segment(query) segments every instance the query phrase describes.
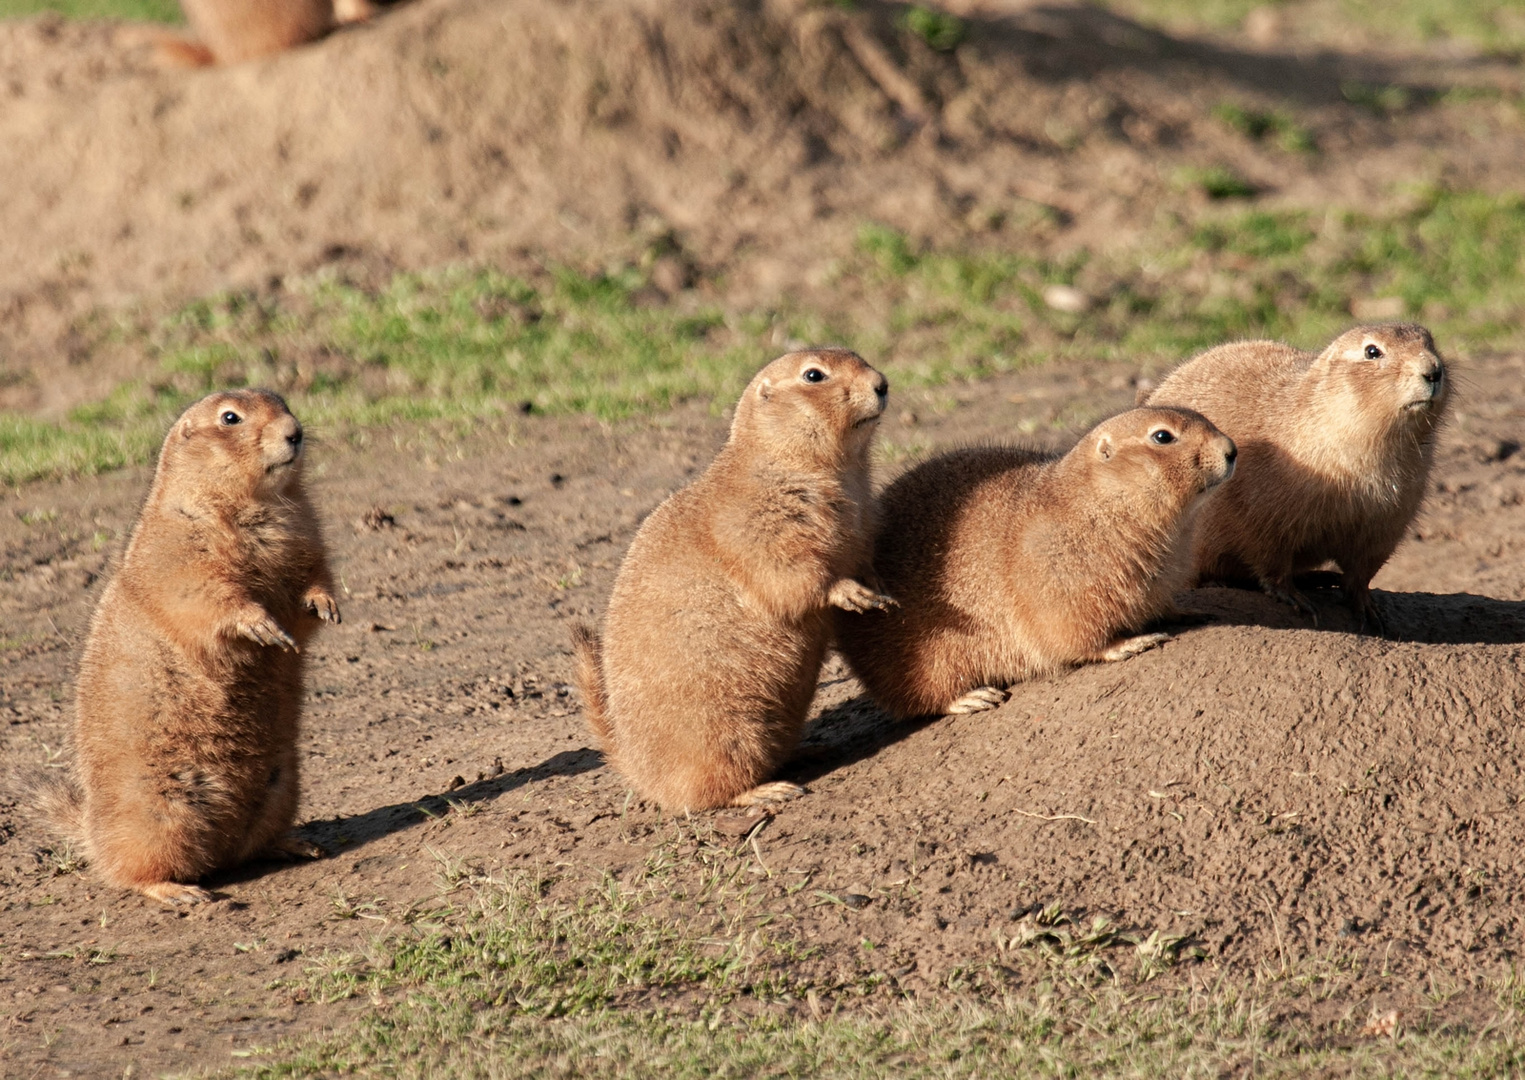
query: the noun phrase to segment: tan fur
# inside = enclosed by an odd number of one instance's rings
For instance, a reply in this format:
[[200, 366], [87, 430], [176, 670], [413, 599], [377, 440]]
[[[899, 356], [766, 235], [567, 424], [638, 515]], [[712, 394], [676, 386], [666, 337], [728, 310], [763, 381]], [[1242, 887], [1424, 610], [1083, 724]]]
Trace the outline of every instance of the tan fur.
[[174, 67], [236, 64], [266, 56], [319, 39], [341, 24], [368, 19], [373, 10], [368, 0], [180, 0], [183, 9], [197, 40], [166, 36], [159, 44], [160, 58]]
[[54, 792], [54, 817], [68, 833], [72, 790], [74, 831], [94, 869], [108, 882], [170, 902], [202, 901], [208, 895], [189, 883], [260, 854], [311, 854], [317, 850], [288, 838], [299, 796], [297, 741], [303, 697], [303, 647], [321, 621], [340, 618], [316, 516], [302, 487], [302, 429], [278, 396], [257, 390], [213, 394], [187, 409], [164, 442], [153, 483], [116, 575], [102, 594], [82, 657], [77, 688], [76, 773], [69, 786]]
[[[601, 641], [584, 627], [574, 633], [582, 698], [609, 759], [643, 795], [673, 811], [777, 801], [801, 793], [788, 783], [764, 784], [798, 744], [827, 644], [830, 606], [865, 609], [889, 602], [856, 580], [869, 567], [870, 443], [885, 401], [886, 380], [856, 355], [843, 349], [791, 353], [769, 364], [751, 382], [738, 404], [729, 439], [707, 471], [694, 484], [668, 498], [643, 524], [625, 557], [611, 596]], [[805, 381], [812, 369], [828, 376], [818, 383]]]
[[602, 746], [612, 747], [613, 734], [608, 717], [608, 703], [604, 688], [602, 674], [602, 646], [598, 636], [589, 626], [578, 624], [571, 629], [576, 665], [575, 678], [583, 698], [584, 712], [590, 727]]
[[[1063, 457], [1009, 447], [968, 448], [941, 455], [911, 469], [888, 487], [879, 500], [874, 569], [900, 607], [886, 613], [837, 614], [838, 646], [877, 703], [899, 718], [994, 708], [1006, 696], [1000, 687], [1067, 665], [1124, 658], [1165, 640], [1165, 635], [1126, 636], [1173, 609], [1173, 597], [1189, 576], [1190, 529], [1204, 495], [1232, 473], [1234, 444], [1200, 415], [1184, 410], [1151, 408], [1128, 411], [1097, 426]], [[1152, 436], [1167, 431], [1174, 440], [1162, 446]]]
[[[1370, 581], [1394, 550], [1424, 498], [1437, 433], [1450, 404], [1450, 377], [1427, 329], [1416, 325], [1359, 326], [1341, 335], [1317, 356], [1271, 341], [1240, 342], [1211, 349], [1177, 368], [1150, 397], [1151, 404], [1188, 406], [1209, 416], [1241, 449], [1237, 473], [1204, 512], [1196, 535], [1195, 568], [1200, 582], [1254, 577], [1265, 591], [1312, 614], [1312, 607], [1293, 585], [1293, 575], [1333, 561], [1340, 567], [1345, 592], [1363, 627], [1369, 617], [1381, 623], [1369, 592]], [[1373, 346], [1383, 355], [1368, 360], [1366, 346]]]

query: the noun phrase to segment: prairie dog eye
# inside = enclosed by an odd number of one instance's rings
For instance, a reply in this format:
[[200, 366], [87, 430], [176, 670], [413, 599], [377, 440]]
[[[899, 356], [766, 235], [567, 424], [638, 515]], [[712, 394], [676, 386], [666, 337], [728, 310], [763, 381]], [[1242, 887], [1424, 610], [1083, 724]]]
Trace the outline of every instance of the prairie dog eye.
[[223, 411], [220, 415], [219, 420], [223, 425], [230, 426], [238, 424], [242, 422], [242, 417], [235, 411], [230, 409]]
[[802, 372], [801, 377], [804, 381], [811, 383], [819, 383], [826, 380], [828, 377], [827, 373], [821, 369], [816, 367], [811, 367]]
[[1167, 445], [1176, 441], [1176, 437], [1172, 432], [1167, 429], [1161, 428], [1151, 432], [1149, 438], [1155, 443], [1159, 445]]
[[1380, 359], [1384, 354], [1381, 348], [1374, 344], [1366, 344], [1364, 351], [1365, 359], [1374, 360]]

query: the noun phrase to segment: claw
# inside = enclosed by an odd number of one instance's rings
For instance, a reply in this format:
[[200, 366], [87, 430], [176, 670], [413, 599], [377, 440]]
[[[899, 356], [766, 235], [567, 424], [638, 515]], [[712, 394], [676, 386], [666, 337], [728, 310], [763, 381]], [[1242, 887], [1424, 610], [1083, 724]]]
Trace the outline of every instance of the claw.
[[254, 622], [240, 622], [235, 625], [238, 635], [264, 646], [278, 646], [284, 650], [299, 651], [295, 640], [267, 615]]
[[158, 882], [138, 887], [139, 891], [149, 897], [170, 906], [189, 906], [212, 902], [216, 899], [210, 892], [198, 886], [175, 882]]
[[1010, 696], [1007, 690], [993, 686], [985, 686], [970, 691], [955, 700], [943, 710], [945, 715], [965, 715], [995, 709], [1006, 702]]
[[308, 598], [307, 605], [308, 610], [323, 621], [337, 624], [343, 621], [338, 607], [334, 599], [326, 593], [319, 593]]
[[1383, 616], [1370, 593], [1366, 592], [1352, 598], [1351, 605], [1357, 617], [1357, 627], [1358, 633], [1367, 634], [1368, 621], [1375, 625], [1377, 636], [1387, 637], [1387, 630]]
[[827, 599], [830, 605], [850, 612], [863, 613], [872, 610], [884, 611], [899, 604], [892, 597], [875, 592], [857, 581], [849, 578], [843, 578], [836, 582], [829, 591]]
[[778, 781], [763, 784], [753, 788], [735, 797], [729, 805], [735, 807], [740, 807], [777, 804], [799, 798], [807, 793], [805, 788], [789, 782]]
[[296, 859], [321, 859], [329, 854], [327, 850], [318, 845], [293, 836], [287, 836], [270, 844], [262, 854], [271, 858]]
[[1111, 643], [1100, 655], [1100, 659], [1105, 662], [1113, 662], [1123, 660], [1154, 648], [1170, 640], [1172, 635], [1161, 632], [1153, 633], [1118, 639]]
[[1276, 600], [1292, 607], [1310, 618], [1315, 628], [1319, 626], [1318, 613], [1306, 596], [1293, 585], [1267, 581], [1262, 581], [1262, 589], [1267, 595]]

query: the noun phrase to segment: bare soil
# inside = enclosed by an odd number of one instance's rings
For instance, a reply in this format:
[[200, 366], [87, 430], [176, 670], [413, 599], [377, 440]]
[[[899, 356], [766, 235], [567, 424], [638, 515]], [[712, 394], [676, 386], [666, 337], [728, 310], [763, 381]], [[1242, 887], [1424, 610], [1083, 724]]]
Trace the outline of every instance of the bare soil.
[[[1391, 637], [1357, 636], [1336, 591], [1319, 595], [1319, 626], [1257, 594], [1215, 588], [1186, 594], [1186, 606], [1209, 617], [1160, 649], [1120, 664], [1088, 667], [1018, 686], [1006, 707], [989, 714], [896, 726], [869, 704], [836, 659], [828, 663], [807, 742], [785, 774], [810, 788], [756, 832], [757, 856], [771, 872], [761, 895], [817, 953], [801, 969], [826, 987], [869, 969], [895, 973], [896, 993], [935, 994], [955, 968], [992, 959], [991, 935], [1039, 904], [1188, 936], [1206, 953], [1191, 978], [1324, 961], [1353, 973], [1354, 988], [1332, 1004], [1307, 1001], [1315, 1025], [1376, 1000], [1439, 1024], [1484, 1017], [1493, 1006], [1483, 985], [1516, 963], [1525, 889], [1521, 659], [1525, 649], [1525, 459], [1516, 440], [1525, 412], [1525, 358], [1495, 357], [1473, 363], [1422, 520], [1375, 582]], [[694, 873], [694, 826], [743, 851], [746, 822], [726, 812], [679, 829], [630, 795], [592, 747], [570, 681], [569, 620], [598, 616], [621, 555], [643, 515], [705, 464], [724, 436], [724, 418], [686, 412], [623, 427], [530, 418], [467, 439], [314, 446], [315, 484], [343, 583], [344, 624], [320, 634], [311, 658], [303, 833], [335, 852], [319, 863], [251, 866], [213, 882], [225, 901], [185, 913], [102, 887], [85, 873], [56, 875], [42, 835], [13, 800], [0, 801], [0, 1046], [18, 1074], [223, 1066], [234, 1049], [343, 1023], [357, 1004], [321, 1005], [266, 986], [326, 950], [360, 950], [383, 924], [339, 917], [343, 906], [389, 917], [440, 893], [441, 856], [491, 868], [544, 867], [570, 892], [641, 866], [660, 847]], [[149, 476], [133, 471], [9, 493], [0, 520], [5, 582], [0, 592], [0, 756], [39, 767], [66, 745], [72, 672], [89, 614]], [[1135, 370], [1083, 364], [895, 400], [884, 441], [902, 449], [1008, 435], [1025, 421], [1076, 426], [1130, 403]], [[860, 910], [822, 898], [869, 897]], [[445, 795], [478, 812], [450, 812]]]
[[[414, 0], [365, 25], [273, 59], [228, 69], [155, 72], [142, 28], [41, 18], [0, 23], [0, 177], [0, 236], [26, 239], [0, 244], [0, 407], [57, 410], [93, 396], [143, 357], [115, 352], [78, 328], [89, 313], [205, 295], [220, 289], [263, 289], [326, 266], [360, 277], [457, 261], [526, 268], [550, 262], [602, 267], [660, 244], [679, 253], [672, 281], [730, 301], [756, 303], [817, 290], [864, 220], [881, 221], [925, 242], [998, 244], [1042, 251], [1125, 247], [1160, 216], [1204, 197], [1183, 175], [1209, 167], [1228, 167], [1271, 203], [1380, 209], [1424, 183], [1512, 190], [1525, 132], [1496, 98], [1443, 106], [1437, 90], [1461, 85], [1518, 95], [1519, 66], [1488, 58], [1324, 50], [1282, 41], [1176, 39], [1088, 5], [963, 2], [967, 39], [956, 51], [938, 51], [899, 23], [903, 8], [870, 0], [846, 7], [795, 0], [671, 4], [653, 0]], [[1238, 133], [1211, 113], [1221, 101], [1291, 113], [1317, 142], [1318, 154], [1292, 152]], [[1403, 93], [1381, 109], [1348, 100], [1350, 86], [1397, 86]]]

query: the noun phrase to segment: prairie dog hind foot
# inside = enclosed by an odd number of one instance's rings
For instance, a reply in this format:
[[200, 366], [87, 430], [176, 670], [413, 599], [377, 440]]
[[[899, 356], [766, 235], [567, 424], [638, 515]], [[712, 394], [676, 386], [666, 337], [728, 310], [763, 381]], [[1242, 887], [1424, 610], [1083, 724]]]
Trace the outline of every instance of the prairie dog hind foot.
[[1157, 632], [1125, 638], [1120, 638], [1111, 643], [1100, 655], [1102, 662], [1114, 662], [1124, 660], [1150, 650], [1172, 639], [1172, 634]]
[[1293, 583], [1267, 580], [1261, 583], [1262, 589], [1266, 595], [1279, 602], [1289, 606], [1308, 617], [1316, 629], [1319, 625], [1318, 613], [1310, 601]]
[[213, 902], [217, 899], [212, 893], [198, 886], [176, 882], [159, 882], [138, 886], [138, 892], [171, 907], [190, 906]]
[[300, 859], [315, 860], [325, 858], [329, 853], [325, 848], [294, 835], [289, 835], [273, 842], [262, 850], [259, 855], [266, 858], [293, 861]]
[[1369, 627], [1374, 627], [1377, 636], [1387, 637], [1387, 629], [1385, 620], [1370, 591], [1369, 584], [1359, 584], [1354, 580], [1348, 579], [1342, 583], [1341, 587], [1357, 620], [1357, 632], [1363, 634], [1369, 633]]
[[777, 781], [759, 785], [735, 797], [728, 805], [735, 807], [768, 806], [794, 800], [806, 794], [806, 789], [799, 785], [789, 782]]
[[955, 700], [943, 710], [945, 715], [964, 715], [996, 709], [1006, 702], [1011, 696], [1007, 690], [992, 686], [984, 686], [968, 692]]

